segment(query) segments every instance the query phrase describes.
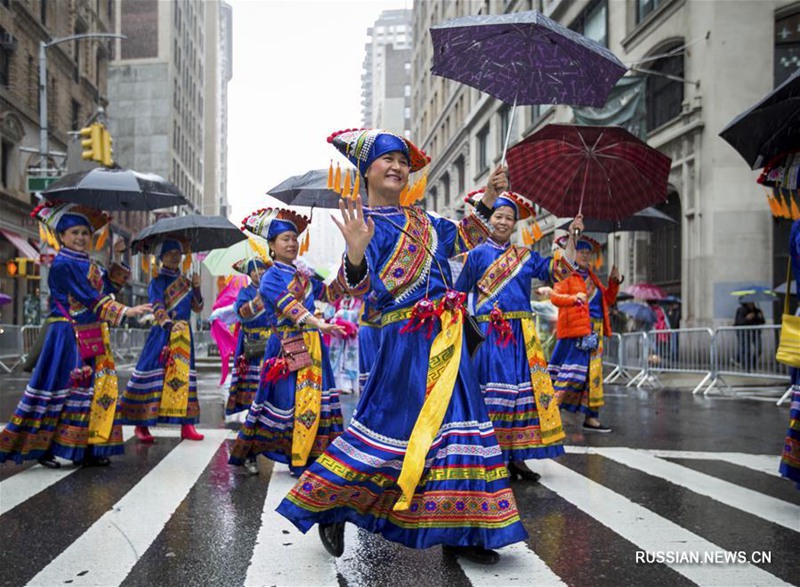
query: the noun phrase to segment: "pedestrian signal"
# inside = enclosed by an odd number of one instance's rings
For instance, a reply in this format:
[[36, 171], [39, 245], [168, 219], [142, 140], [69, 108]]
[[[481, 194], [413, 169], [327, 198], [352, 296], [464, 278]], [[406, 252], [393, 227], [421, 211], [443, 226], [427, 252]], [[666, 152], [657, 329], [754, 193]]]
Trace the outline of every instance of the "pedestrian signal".
[[82, 151], [81, 155], [84, 160], [90, 160], [102, 162], [103, 154], [102, 134], [104, 127], [98, 123], [94, 123], [88, 127], [82, 128], [79, 133], [83, 140], [81, 141]]
[[17, 263], [13, 260], [9, 260], [6, 264], [7, 275], [12, 277], [16, 275], [18, 270]]

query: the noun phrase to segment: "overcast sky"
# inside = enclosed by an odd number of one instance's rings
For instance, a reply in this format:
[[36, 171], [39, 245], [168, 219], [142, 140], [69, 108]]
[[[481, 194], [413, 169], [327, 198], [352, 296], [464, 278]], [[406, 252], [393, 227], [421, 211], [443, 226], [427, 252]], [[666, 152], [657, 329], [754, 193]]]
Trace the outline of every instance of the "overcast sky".
[[287, 178], [317, 168], [327, 168], [335, 152], [325, 139], [336, 130], [361, 126], [361, 70], [365, 54], [366, 32], [384, 9], [412, 8], [412, 0], [314, 0], [227, 0], [233, 7], [233, 77], [229, 85], [228, 176], [228, 197], [232, 208], [231, 219], [236, 225], [249, 211], [276, 203], [264, 193]]

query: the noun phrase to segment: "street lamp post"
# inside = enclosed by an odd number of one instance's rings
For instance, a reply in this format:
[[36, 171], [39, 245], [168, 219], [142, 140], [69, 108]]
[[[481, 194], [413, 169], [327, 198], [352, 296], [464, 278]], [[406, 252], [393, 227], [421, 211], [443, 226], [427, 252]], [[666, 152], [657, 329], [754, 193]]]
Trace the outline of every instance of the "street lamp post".
[[46, 176], [48, 172], [48, 158], [49, 154], [48, 135], [49, 131], [48, 124], [47, 85], [46, 52], [46, 48], [65, 42], [90, 38], [119, 38], [124, 39], [128, 37], [114, 33], [86, 33], [59, 38], [56, 38], [48, 42], [40, 41], [39, 48], [39, 93], [40, 157], [40, 170], [42, 174]]

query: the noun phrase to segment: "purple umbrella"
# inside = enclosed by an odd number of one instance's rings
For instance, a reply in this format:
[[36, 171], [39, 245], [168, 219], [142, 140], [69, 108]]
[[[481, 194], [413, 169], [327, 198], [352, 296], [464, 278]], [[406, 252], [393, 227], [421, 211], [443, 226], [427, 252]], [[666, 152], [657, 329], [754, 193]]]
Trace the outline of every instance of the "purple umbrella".
[[434, 51], [432, 73], [474, 87], [510, 104], [564, 104], [574, 106], [603, 107], [612, 88], [627, 70], [626, 66], [606, 47], [571, 30], [535, 11], [527, 11], [496, 15], [464, 16], [430, 28]]
[[6, 294], [0, 293], [0, 306], [5, 305], [11, 302], [12, 301], [12, 297]]

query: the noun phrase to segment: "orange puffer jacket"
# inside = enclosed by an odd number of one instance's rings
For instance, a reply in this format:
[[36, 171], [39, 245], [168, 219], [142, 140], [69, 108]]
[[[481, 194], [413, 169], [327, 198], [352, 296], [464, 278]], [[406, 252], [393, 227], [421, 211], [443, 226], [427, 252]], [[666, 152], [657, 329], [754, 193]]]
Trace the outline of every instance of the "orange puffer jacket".
[[[591, 323], [587, 304], [576, 305], [577, 293], [587, 294], [586, 286], [583, 278], [578, 273], [574, 273], [569, 277], [555, 284], [553, 293], [550, 298], [552, 303], [559, 308], [556, 334], [558, 339], [583, 337], [591, 333]], [[614, 303], [619, 290], [620, 281], [611, 280], [607, 288], [603, 286], [598, 277], [590, 270], [589, 275], [602, 295], [603, 321], [603, 336], [610, 336], [612, 332], [610, 325], [608, 306]]]

